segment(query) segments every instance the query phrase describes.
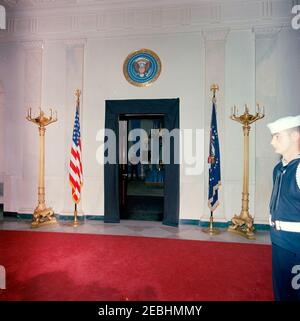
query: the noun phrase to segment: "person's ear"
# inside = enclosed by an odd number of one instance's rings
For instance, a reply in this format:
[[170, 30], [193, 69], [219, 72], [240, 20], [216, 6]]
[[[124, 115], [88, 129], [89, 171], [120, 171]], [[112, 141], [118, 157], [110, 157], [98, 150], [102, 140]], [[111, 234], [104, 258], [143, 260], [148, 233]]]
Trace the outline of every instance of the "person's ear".
[[300, 132], [298, 131], [294, 131], [291, 133], [291, 137], [293, 141], [299, 141], [300, 139]]

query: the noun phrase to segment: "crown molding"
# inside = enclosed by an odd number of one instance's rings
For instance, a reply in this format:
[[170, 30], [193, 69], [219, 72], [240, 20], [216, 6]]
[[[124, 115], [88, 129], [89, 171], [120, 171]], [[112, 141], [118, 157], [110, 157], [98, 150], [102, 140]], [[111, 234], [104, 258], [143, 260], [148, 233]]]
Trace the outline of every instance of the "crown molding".
[[275, 37], [280, 33], [283, 28], [284, 27], [255, 27], [251, 30], [255, 33], [255, 36], [257, 39], [262, 38], [271, 38]]
[[78, 39], [69, 39], [65, 40], [65, 43], [67, 47], [85, 47], [87, 43], [87, 39], [80, 38]]
[[229, 28], [223, 28], [225, 29], [215, 30], [204, 30], [202, 31], [202, 35], [205, 41], [225, 41], [230, 30]]
[[44, 45], [44, 42], [41, 40], [34, 40], [30, 41], [22, 41], [21, 44], [24, 49], [28, 51], [31, 50], [42, 50]]
[[122, 36], [156, 34], [170, 33], [203, 32], [203, 37], [207, 40], [224, 40], [228, 29], [232, 30], [249, 29], [255, 30], [261, 28], [280, 28], [289, 26], [291, 19], [291, 7], [295, 0], [192, 0], [183, 2], [182, 0], [154, 0], [150, 2], [145, 0], [109, 0], [3, 0], [10, 8], [7, 15], [8, 29], [0, 32], [0, 41], [7, 41], [22, 38], [38, 38], [42, 39], [61, 38], [78, 38]]

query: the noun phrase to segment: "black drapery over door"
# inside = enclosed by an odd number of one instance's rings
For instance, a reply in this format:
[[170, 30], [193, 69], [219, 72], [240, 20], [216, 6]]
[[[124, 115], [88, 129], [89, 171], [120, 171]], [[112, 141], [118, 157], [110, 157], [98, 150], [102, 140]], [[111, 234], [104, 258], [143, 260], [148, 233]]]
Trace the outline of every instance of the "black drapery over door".
[[[119, 129], [118, 127], [119, 115], [124, 114], [162, 114], [164, 117], [164, 127], [170, 131], [174, 129], [179, 129], [179, 98], [175, 99], [163, 99], [129, 100], [107, 100], [105, 114], [105, 128], [115, 131], [116, 137], [116, 156], [117, 164], [106, 163], [104, 166], [104, 218], [104, 222], [116, 223], [120, 221], [119, 204], [119, 142]], [[179, 145], [175, 150], [174, 145], [175, 143], [179, 144], [179, 138], [170, 144], [170, 164], [165, 164], [165, 177], [164, 200], [164, 209], [163, 224], [177, 227], [179, 220], [179, 164], [175, 161], [179, 159], [179, 155], [174, 155], [175, 151], [179, 154]]]

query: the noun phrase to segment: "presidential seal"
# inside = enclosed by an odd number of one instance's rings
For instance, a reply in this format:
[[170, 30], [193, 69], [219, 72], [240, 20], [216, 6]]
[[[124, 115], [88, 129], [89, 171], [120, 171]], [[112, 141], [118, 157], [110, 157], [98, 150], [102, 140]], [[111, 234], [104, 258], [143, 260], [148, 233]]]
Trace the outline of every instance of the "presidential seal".
[[123, 67], [123, 72], [125, 77], [128, 82], [136, 86], [141, 87], [148, 86], [158, 78], [160, 74], [161, 70], [161, 62], [157, 54], [152, 51], [148, 49], [140, 49], [129, 54], [124, 62]]

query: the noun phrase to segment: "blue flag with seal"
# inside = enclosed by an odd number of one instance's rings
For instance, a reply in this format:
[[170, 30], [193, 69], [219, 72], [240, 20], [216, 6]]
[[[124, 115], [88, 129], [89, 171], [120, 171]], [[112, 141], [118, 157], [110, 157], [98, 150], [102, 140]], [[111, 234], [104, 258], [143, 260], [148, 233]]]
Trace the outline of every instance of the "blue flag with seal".
[[217, 127], [216, 107], [215, 102], [215, 98], [213, 98], [212, 112], [211, 123], [210, 134], [209, 155], [208, 159], [209, 167], [209, 181], [208, 202], [208, 206], [212, 212], [214, 211], [219, 204], [218, 197], [218, 189], [221, 184], [220, 158], [219, 141]]

